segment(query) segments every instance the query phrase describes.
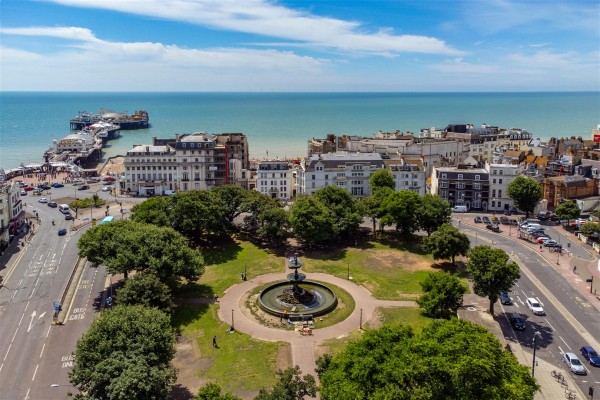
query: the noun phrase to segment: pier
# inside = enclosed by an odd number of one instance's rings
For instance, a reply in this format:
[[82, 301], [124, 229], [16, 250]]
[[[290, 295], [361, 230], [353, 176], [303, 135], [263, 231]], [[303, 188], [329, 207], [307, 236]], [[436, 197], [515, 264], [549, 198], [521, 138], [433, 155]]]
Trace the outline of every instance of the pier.
[[108, 123], [118, 125], [120, 130], [130, 130], [145, 129], [150, 127], [148, 111], [142, 110], [135, 111], [131, 116], [126, 113], [120, 113], [109, 111], [111, 110], [100, 109], [100, 113], [96, 114], [85, 112], [79, 112], [78, 115], [70, 120], [70, 130], [80, 130], [98, 123]]

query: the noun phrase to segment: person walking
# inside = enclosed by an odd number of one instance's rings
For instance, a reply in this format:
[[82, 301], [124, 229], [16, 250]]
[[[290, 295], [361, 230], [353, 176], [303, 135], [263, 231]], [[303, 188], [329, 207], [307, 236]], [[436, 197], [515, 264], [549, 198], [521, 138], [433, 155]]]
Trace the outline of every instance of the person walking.
[[213, 336], [212, 341], [212, 345], [214, 348], [218, 348], [217, 343], [217, 336], [215, 336], [217, 335]]

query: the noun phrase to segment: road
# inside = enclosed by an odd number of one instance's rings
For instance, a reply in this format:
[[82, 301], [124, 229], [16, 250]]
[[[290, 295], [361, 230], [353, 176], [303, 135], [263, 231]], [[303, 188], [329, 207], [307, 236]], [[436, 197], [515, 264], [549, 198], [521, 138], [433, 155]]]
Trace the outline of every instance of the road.
[[[536, 342], [537, 350], [536, 357], [540, 357], [560, 368], [566, 368], [562, 359], [564, 352], [573, 352], [580, 356], [579, 348], [591, 340], [600, 341], [600, 313], [597, 308], [584, 299], [577, 290], [572, 287], [562, 274], [571, 273], [570, 267], [566, 266], [567, 261], [563, 259], [563, 266], [553, 264], [544, 259], [538, 252], [525, 246], [517, 239], [510, 238], [463, 224], [461, 230], [471, 236], [473, 245], [476, 232], [478, 244], [492, 245], [503, 249], [516, 260], [520, 261], [532, 273], [534, 283], [526, 273], [522, 273], [511, 294], [513, 305], [503, 306], [498, 303], [502, 315], [516, 311], [526, 316], [527, 329], [521, 332], [514, 331], [506, 318], [498, 318], [506, 338], [516, 340], [526, 349], [533, 353], [533, 333], [539, 331], [541, 335]], [[592, 367], [580, 357], [588, 370], [587, 376], [573, 376], [575, 381], [585, 394], [591, 384], [600, 390], [600, 368]], [[534, 316], [524, 303], [527, 297], [536, 297], [544, 307], [547, 316]], [[598, 351], [599, 345], [593, 345]]]
[[[99, 299], [105, 283], [105, 272], [101, 269], [85, 268], [78, 283], [79, 287], [74, 298], [64, 326], [53, 325], [53, 302], [61, 299], [63, 292], [78, 259], [76, 243], [85, 229], [75, 232], [70, 231], [64, 236], [57, 236], [58, 227], [69, 227], [74, 222], [64, 220], [64, 216], [56, 209], [37, 202], [38, 197], [28, 195], [26, 211], [32, 215], [36, 210], [40, 220], [34, 219], [35, 233], [14, 259], [9, 268], [3, 271], [5, 285], [0, 291], [0, 400], [64, 398], [69, 387], [64, 385], [51, 389], [51, 384], [68, 385], [67, 371], [72, 364], [70, 357], [76, 342], [88, 328], [98, 307], [94, 308], [94, 301], [99, 307]], [[56, 201], [60, 201], [61, 191], [64, 197], [68, 188], [54, 189]], [[56, 390], [50, 395], [48, 390]], [[55, 219], [55, 226], [50, 222]]]

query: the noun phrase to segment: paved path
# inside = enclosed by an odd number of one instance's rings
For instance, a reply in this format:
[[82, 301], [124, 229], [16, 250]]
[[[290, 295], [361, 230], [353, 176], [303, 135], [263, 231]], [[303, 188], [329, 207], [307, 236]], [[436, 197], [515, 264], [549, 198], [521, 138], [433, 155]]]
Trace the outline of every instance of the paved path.
[[412, 301], [388, 301], [375, 299], [367, 289], [350, 281], [320, 273], [310, 273], [310, 279], [335, 285], [347, 291], [353, 298], [356, 305], [354, 310], [348, 318], [335, 325], [320, 329], [313, 329], [313, 335], [303, 336], [297, 332], [267, 327], [259, 323], [242, 312], [243, 298], [246, 293], [256, 287], [267, 283], [286, 279], [286, 273], [271, 273], [234, 285], [227, 290], [220, 300], [219, 316], [222, 321], [231, 323], [233, 309], [234, 324], [235, 329], [258, 339], [270, 341], [281, 341], [290, 342], [291, 348], [293, 365], [299, 365], [304, 374], [314, 374], [316, 347], [323, 341], [327, 339], [343, 337], [359, 328], [362, 314], [362, 324], [371, 319], [376, 308], [381, 307], [415, 307], [416, 303]]

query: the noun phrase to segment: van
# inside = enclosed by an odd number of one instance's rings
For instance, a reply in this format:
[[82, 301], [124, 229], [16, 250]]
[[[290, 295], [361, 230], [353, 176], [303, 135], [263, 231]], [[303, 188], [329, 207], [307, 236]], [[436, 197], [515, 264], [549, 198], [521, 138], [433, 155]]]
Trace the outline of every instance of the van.
[[66, 204], [60, 204], [59, 206], [59, 210], [64, 214], [69, 214], [71, 211], [68, 205]]
[[468, 211], [467, 206], [463, 205], [456, 205], [458, 206], [454, 206], [452, 209], [453, 212], [466, 212]]
[[164, 193], [164, 195], [168, 196], [175, 195], [176, 193], [176, 191], [172, 190], [165, 190]]

